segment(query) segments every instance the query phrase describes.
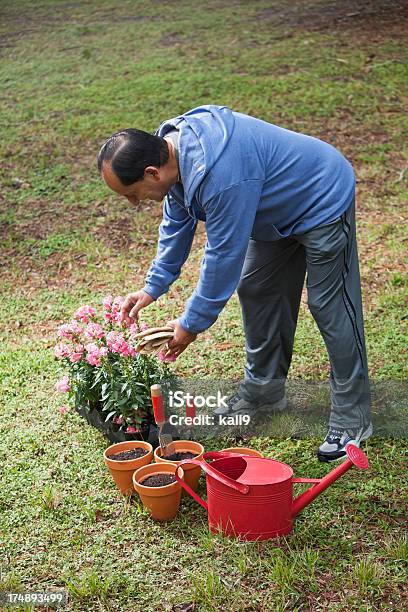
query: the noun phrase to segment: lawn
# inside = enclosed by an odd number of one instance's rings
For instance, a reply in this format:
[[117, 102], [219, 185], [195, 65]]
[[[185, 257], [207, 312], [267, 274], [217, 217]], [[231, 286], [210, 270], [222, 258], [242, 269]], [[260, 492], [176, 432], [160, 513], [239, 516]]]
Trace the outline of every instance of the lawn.
[[[121, 500], [101, 459], [107, 441], [71, 410], [65, 417], [57, 412], [62, 400], [53, 387], [60, 374], [53, 355], [57, 327], [82, 303], [98, 304], [105, 294], [125, 294], [140, 287], [155, 249], [161, 206], [149, 202], [140, 213], [108, 191], [97, 174], [95, 160], [101, 142], [115, 130], [131, 126], [151, 131], [167, 118], [204, 103], [223, 104], [271, 122], [324, 139], [339, 148], [353, 162], [358, 179], [357, 220], [370, 374], [377, 384], [399, 385], [407, 378], [407, 279], [404, 255], [407, 243], [406, 82], [407, 13], [403, 1], [357, 0], [236, 1], [210, 0], [203, 5], [185, 0], [59, 2], [55, 0], [3, 0], [0, 13], [1, 151], [0, 236], [1, 289], [0, 420], [0, 564], [0, 590], [68, 590], [68, 610], [149, 610], [201, 610], [402, 610], [407, 608], [407, 437], [373, 437], [366, 446], [371, 468], [367, 473], [352, 471], [298, 516], [293, 534], [284, 540], [248, 544], [209, 535], [204, 510], [192, 500], [184, 500], [177, 520], [164, 527], [152, 522], [138, 503]], [[215, 325], [195, 342], [174, 366], [177, 374], [205, 379], [240, 378], [244, 356], [242, 327], [238, 301], [234, 296]], [[329, 368], [321, 338], [303, 300], [290, 378], [325, 381]], [[330, 469], [316, 462], [315, 450], [320, 438], [278, 437], [253, 438], [250, 445], [293, 466], [297, 476], [319, 477]], [[146, 323], [164, 322], [179, 315], [196, 281], [205, 237], [201, 229], [182, 275], [167, 296], [146, 310]], [[212, 447], [221, 448], [227, 440], [211, 440]]]

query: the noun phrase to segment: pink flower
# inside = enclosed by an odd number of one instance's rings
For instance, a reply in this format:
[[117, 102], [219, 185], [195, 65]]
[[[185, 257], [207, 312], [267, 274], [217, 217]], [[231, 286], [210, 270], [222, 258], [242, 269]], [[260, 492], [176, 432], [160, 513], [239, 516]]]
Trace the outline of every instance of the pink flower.
[[90, 319], [96, 315], [96, 310], [92, 307], [87, 305], [83, 305], [75, 312], [74, 317], [75, 319], [84, 323], [88, 324]]
[[119, 297], [116, 297], [112, 304], [111, 311], [111, 320], [117, 323], [121, 323], [120, 317], [121, 309], [124, 299], [122, 296], [117, 296]]
[[127, 432], [125, 433], [136, 433], [140, 431], [140, 430], [133, 426], [128, 426], [125, 431]]
[[132, 338], [138, 334], [139, 332], [139, 328], [137, 324], [135, 323], [134, 323], [130, 325], [129, 330], [130, 335]]
[[61, 415], [65, 415], [66, 414], [68, 410], [67, 406], [60, 406], [58, 409], [58, 410]]
[[130, 346], [124, 337], [123, 333], [114, 331], [110, 331], [107, 336], [107, 344], [109, 348], [113, 353], [117, 353], [126, 356], [135, 356], [136, 352], [134, 348]]
[[112, 352], [119, 352], [115, 349], [120, 345], [118, 344], [121, 335], [123, 339], [123, 335], [115, 331], [112, 331], [107, 334], [106, 341], [107, 341], [107, 345]]
[[129, 329], [130, 335], [132, 338], [138, 334], [139, 332], [144, 331], [150, 327], [145, 323], [141, 323], [140, 326], [136, 323], [134, 323], [130, 325]]
[[61, 337], [66, 338], [71, 340], [75, 337], [77, 337], [81, 334], [83, 330], [77, 321], [73, 320], [75, 321], [70, 322], [72, 323], [64, 324], [59, 328], [57, 333]]
[[96, 367], [100, 367], [101, 363], [101, 359], [94, 353], [91, 353], [87, 355], [86, 360], [89, 364], [94, 366]]
[[104, 307], [107, 311], [110, 311], [111, 307], [112, 307], [113, 299], [112, 295], [108, 295], [103, 298], [102, 303]]
[[56, 390], [60, 392], [65, 393], [69, 392], [71, 387], [69, 381], [68, 376], [64, 376], [61, 380], [56, 383], [55, 388]]
[[76, 363], [81, 360], [82, 357], [84, 352], [84, 346], [80, 344], [76, 345], [75, 345], [74, 349], [70, 352], [69, 359], [72, 363]]
[[124, 422], [123, 418], [120, 416], [118, 417], [116, 416], [112, 418], [113, 423], [114, 423], [118, 425], [122, 425]]
[[158, 359], [163, 362], [166, 363], [174, 362], [176, 361], [176, 357], [174, 354], [166, 356], [166, 349], [162, 349], [157, 355]]
[[66, 338], [70, 338], [71, 336], [70, 324], [64, 324], [60, 326], [57, 332], [58, 336]]
[[118, 309], [112, 309], [112, 312], [110, 313], [111, 321], [115, 322], [116, 323], [121, 323], [120, 312], [120, 310]]
[[106, 322], [110, 322], [112, 320], [112, 316], [110, 312], [105, 312], [103, 316], [105, 321]]
[[89, 323], [85, 331], [86, 335], [92, 339], [100, 339], [104, 337], [104, 331], [101, 325], [97, 323]]
[[85, 346], [87, 352], [86, 359], [87, 362], [92, 365], [98, 367], [101, 365], [101, 358], [105, 356], [108, 352], [107, 347], [100, 347], [93, 343], [91, 343]]
[[54, 354], [56, 358], [60, 359], [69, 357], [71, 353], [71, 350], [69, 346], [65, 344], [59, 344], [55, 347], [54, 352]]

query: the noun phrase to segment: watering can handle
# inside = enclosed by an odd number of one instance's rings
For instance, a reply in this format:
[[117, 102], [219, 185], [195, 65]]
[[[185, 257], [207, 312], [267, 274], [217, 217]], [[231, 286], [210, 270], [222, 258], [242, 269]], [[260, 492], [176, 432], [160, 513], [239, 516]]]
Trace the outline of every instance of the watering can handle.
[[[249, 491], [249, 486], [238, 482], [221, 473], [209, 464], [204, 461], [195, 459], [186, 459], [179, 463], [175, 473], [176, 479], [185, 490], [199, 503], [208, 511], [208, 505], [192, 490], [190, 486], [185, 483], [178, 475], [178, 467], [182, 466], [185, 464], [194, 464], [199, 466], [208, 474], [212, 476], [212, 477], [226, 486], [235, 490], [243, 494], [247, 494]], [[209, 455], [218, 455], [213, 458], [220, 458], [220, 456], [232, 456], [236, 459], [237, 455], [233, 453], [217, 453], [206, 453], [202, 456], [210, 459]]]
[[[178, 470], [180, 466], [179, 464], [176, 469], [175, 474], [176, 479], [185, 490], [208, 512], [208, 504], [196, 493], [194, 491], [185, 481], [181, 479], [178, 473]], [[185, 460], [185, 462], [201, 464], [202, 462], [198, 460]]]
[[[249, 486], [239, 482], [223, 474], [204, 461], [187, 459], [180, 462], [179, 465], [190, 463], [198, 465], [208, 474], [226, 486], [231, 488], [241, 493], [246, 494], [249, 492]], [[217, 455], [217, 459], [220, 455], [225, 456], [232, 456], [237, 459], [237, 455], [232, 453], [213, 453]], [[210, 453], [205, 453], [202, 458], [207, 458]]]
[[[204, 471], [226, 486], [227, 486], [241, 493], [246, 494], [249, 492], [249, 486], [238, 482], [222, 473], [217, 470], [209, 464], [202, 460], [200, 463]], [[203, 459], [237, 458], [239, 455], [236, 453], [225, 451], [209, 451], [203, 454]]]

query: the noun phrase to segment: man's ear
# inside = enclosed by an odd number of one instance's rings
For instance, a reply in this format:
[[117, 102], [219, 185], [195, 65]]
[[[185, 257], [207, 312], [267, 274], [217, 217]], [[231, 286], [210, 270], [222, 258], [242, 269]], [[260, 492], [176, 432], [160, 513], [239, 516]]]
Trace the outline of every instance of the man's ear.
[[144, 178], [152, 179], [156, 181], [160, 180], [160, 173], [158, 168], [153, 166], [149, 166], [145, 168], [144, 173]]

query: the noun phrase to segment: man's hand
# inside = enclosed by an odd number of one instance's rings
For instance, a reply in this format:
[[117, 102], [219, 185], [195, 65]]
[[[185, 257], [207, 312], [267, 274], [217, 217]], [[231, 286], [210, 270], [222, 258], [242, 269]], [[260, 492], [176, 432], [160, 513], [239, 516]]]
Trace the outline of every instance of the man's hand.
[[177, 357], [186, 349], [188, 345], [196, 339], [197, 335], [187, 331], [179, 324], [178, 320], [168, 321], [167, 325], [172, 327], [174, 330], [174, 335], [172, 339], [168, 342], [168, 349], [165, 356], [169, 356], [173, 355]]
[[152, 297], [143, 290], [136, 291], [138, 292], [128, 294], [125, 299], [122, 306], [121, 311], [121, 322], [125, 322], [127, 325], [131, 325], [136, 320], [138, 320], [138, 314], [141, 309], [149, 305], [154, 301]]

